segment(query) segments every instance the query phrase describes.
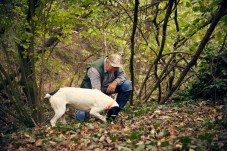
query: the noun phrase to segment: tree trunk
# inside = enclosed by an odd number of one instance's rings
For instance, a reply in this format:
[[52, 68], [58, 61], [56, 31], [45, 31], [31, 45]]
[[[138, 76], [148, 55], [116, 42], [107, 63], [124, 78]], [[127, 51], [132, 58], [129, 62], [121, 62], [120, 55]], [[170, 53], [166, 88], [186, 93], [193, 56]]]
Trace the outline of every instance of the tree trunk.
[[[30, 28], [25, 28], [26, 32], [31, 33], [31, 37], [25, 37], [25, 39], [22, 39], [21, 44], [18, 44], [18, 52], [20, 57], [21, 65], [20, 63], [21, 75], [21, 83], [24, 87], [24, 91], [26, 96], [27, 102], [28, 102], [31, 109], [31, 118], [32, 122], [36, 122], [30, 126], [34, 126], [36, 123], [41, 121], [40, 119], [42, 111], [40, 111], [40, 100], [38, 100], [38, 89], [36, 81], [35, 64], [35, 56], [34, 43], [35, 23], [33, 19], [35, 15], [35, 10], [38, 6], [38, 0], [32, 1], [34, 0], [29, 0], [28, 2], [27, 21], [30, 26]], [[22, 46], [23, 44], [27, 44], [29, 46], [27, 49]], [[29, 43], [27, 43], [26, 39], [29, 39]]]
[[159, 89], [158, 102], [160, 102], [161, 96], [161, 84], [159, 81], [160, 81], [157, 71], [158, 73], [158, 63], [161, 58], [163, 50], [164, 50], [165, 43], [166, 37], [166, 32], [167, 28], [168, 20], [171, 14], [172, 9], [174, 2], [174, 0], [169, 0], [168, 6], [165, 17], [163, 25], [163, 29], [162, 38], [160, 49], [157, 57], [154, 62], [154, 73], [156, 81], [157, 82], [158, 82], [160, 83], [157, 83], [158, 87]]
[[132, 89], [130, 101], [131, 106], [133, 104], [133, 100], [134, 84], [134, 67], [133, 69], [134, 63], [133, 65], [134, 59], [134, 55], [135, 39], [135, 35], [137, 26], [138, 18], [138, 14], [139, 0], [135, 0], [134, 15], [133, 27], [132, 31], [131, 40], [131, 50], [130, 65], [131, 80], [132, 82]]

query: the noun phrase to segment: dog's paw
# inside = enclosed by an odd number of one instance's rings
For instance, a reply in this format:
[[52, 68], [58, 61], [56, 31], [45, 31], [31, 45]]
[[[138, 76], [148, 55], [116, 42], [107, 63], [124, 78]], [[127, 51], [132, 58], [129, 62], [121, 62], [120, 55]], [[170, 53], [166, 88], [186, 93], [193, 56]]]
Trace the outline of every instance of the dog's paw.
[[51, 127], [55, 127], [56, 125], [56, 123], [52, 121], [50, 121]]
[[106, 118], [102, 118], [101, 120], [105, 123], [107, 122]]

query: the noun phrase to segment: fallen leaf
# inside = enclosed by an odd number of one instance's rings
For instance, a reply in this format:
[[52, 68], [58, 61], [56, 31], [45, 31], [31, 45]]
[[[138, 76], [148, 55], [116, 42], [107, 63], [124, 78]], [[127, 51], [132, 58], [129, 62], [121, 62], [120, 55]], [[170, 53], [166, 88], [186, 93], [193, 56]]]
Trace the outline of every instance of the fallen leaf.
[[71, 136], [70, 134], [70, 139], [77, 138], [79, 136], [76, 134], [72, 134]]
[[154, 137], [155, 138], [157, 134], [155, 130], [153, 128], [150, 132], [153, 138]]
[[169, 119], [171, 117], [167, 116], [161, 116], [157, 119]]
[[39, 147], [37, 146], [42, 146], [43, 140], [42, 139], [38, 139], [35, 143], [36, 146]]
[[223, 105], [218, 106], [219, 109], [221, 109], [225, 106]]
[[175, 147], [181, 149], [182, 149], [182, 144], [176, 144]]
[[130, 128], [129, 127], [126, 127], [120, 131], [123, 132], [123, 133], [130, 130]]
[[203, 106], [207, 103], [204, 101], [197, 103], [200, 105], [198, 106]]
[[127, 143], [131, 143], [132, 141], [129, 139], [126, 140]]
[[24, 136], [28, 138], [30, 138], [30, 135], [26, 133], [24, 133]]
[[154, 113], [158, 115], [162, 114], [161, 110], [158, 110], [154, 111]]
[[104, 135], [98, 140], [101, 142], [103, 142], [105, 140], [105, 136]]
[[126, 147], [122, 146], [119, 145], [118, 148], [118, 150], [131, 151], [131, 149]]
[[170, 136], [174, 136], [175, 134], [174, 128], [175, 130], [174, 125], [170, 125], [169, 128], [169, 130]]
[[162, 131], [158, 133], [157, 136], [159, 138], [163, 137], [164, 135], [164, 131]]
[[198, 118], [195, 120], [200, 121], [205, 121], [201, 118]]
[[45, 130], [46, 133], [48, 133], [52, 130], [51, 127], [47, 127]]
[[111, 143], [112, 141], [108, 136], [106, 139], [107, 143]]
[[61, 134], [57, 137], [61, 138], [65, 138], [66, 137], [62, 134]]
[[53, 141], [49, 141], [49, 143], [53, 146], [55, 146], [57, 143]]
[[11, 145], [10, 143], [7, 147], [8, 149], [12, 149], [13, 147], [12, 143]]
[[54, 141], [60, 142], [64, 141], [64, 138], [60, 138], [58, 137], [54, 139], [56, 140]]
[[35, 137], [30, 137], [28, 141], [31, 143], [35, 143], [36, 141]]
[[153, 114], [147, 118], [152, 119], [153, 119], [155, 115], [156, 114]]
[[23, 147], [19, 147], [19, 149], [17, 150], [21, 151], [25, 151], [27, 150]]
[[69, 150], [75, 150], [76, 146], [77, 145], [73, 142], [69, 142], [68, 144]]
[[218, 120], [222, 120], [223, 119], [223, 115], [218, 115], [217, 119], [218, 117]]
[[138, 141], [140, 142], [136, 143], [136, 145], [144, 145], [144, 142], [142, 141]]

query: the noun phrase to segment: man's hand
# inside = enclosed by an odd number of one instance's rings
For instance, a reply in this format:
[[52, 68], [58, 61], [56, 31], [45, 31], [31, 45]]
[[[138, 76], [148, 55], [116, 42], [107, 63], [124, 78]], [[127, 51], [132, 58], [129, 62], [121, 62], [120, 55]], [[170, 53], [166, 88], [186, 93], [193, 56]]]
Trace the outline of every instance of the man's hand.
[[107, 88], [106, 92], [107, 94], [111, 94], [114, 93], [118, 83], [117, 82], [115, 79], [112, 83], [111, 82]]

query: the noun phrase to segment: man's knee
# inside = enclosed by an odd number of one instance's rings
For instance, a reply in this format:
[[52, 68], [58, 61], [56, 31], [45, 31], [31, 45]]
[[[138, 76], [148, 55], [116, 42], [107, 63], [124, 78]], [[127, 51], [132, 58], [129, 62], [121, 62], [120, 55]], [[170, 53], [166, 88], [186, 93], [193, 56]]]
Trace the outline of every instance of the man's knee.
[[125, 92], [132, 91], [132, 82], [130, 80], [126, 80], [123, 84], [122, 82], [121, 89], [121, 91]]

